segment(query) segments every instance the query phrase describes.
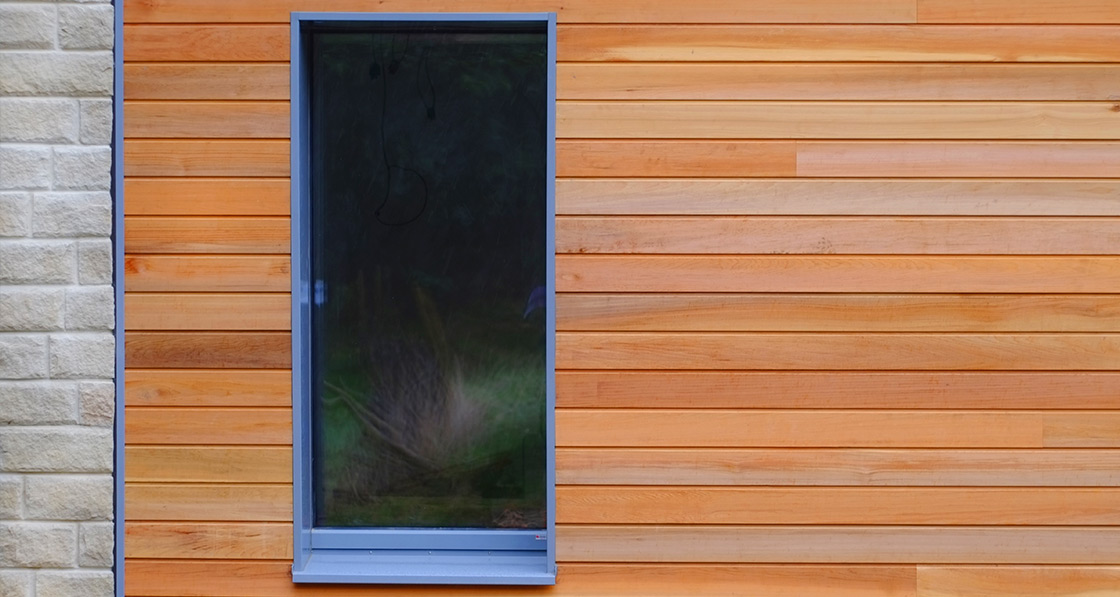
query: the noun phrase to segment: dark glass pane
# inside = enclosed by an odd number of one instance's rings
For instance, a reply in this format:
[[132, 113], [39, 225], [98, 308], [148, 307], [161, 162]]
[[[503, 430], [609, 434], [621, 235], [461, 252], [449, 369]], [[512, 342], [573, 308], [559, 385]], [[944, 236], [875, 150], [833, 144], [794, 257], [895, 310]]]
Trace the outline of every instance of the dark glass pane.
[[546, 389], [544, 288], [546, 273], [546, 193], [547, 37], [543, 28], [404, 24], [383, 24], [363, 30], [320, 31], [312, 35], [311, 152], [312, 274], [316, 284], [312, 331], [315, 505], [317, 526], [541, 528], [545, 527], [545, 419]]

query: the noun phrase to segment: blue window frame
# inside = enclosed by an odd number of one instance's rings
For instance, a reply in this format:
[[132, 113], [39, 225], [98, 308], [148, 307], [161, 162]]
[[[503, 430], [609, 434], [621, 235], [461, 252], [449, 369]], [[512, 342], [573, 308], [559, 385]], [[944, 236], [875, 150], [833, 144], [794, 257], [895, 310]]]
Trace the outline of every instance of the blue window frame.
[[[555, 582], [555, 459], [554, 459], [555, 337], [554, 283], [555, 14], [385, 14], [385, 13], [291, 13], [294, 559], [293, 581], [307, 583], [553, 584]], [[444, 33], [454, 43], [482, 31], [489, 35], [524, 35], [527, 31], [542, 39], [543, 70], [538, 138], [544, 143], [542, 164], [533, 165], [542, 178], [540, 201], [528, 217], [535, 222], [540, 214], [541, 264], [520, 267], [535, 268], [537, 282], [523, 282], [509, 297], [492, 302], [510, 304], [516, 294], [522, 298], [509, 327], [528, 328], [532, 318], [541, 331], [543, 412], [541, 415], [543, 491], [534, 480], [534, 497], [541, 506], [522, 510], [491, 523], [464, 514], [465, 524], [444, 524], [437, 514], [403, 516], [396, 501], [386, 524], [368, 523], [382, 514], [352, 514], [352, 505], [335, 506], [323, 487], [327, 451], [320, 440], [327, 435], [319, 420], [323, 387], [337, 387], [345, 373], [324, 382], [324, 305], [344, 291], [334, 290], [322, 255], [337, 239], [322, 228], [344, 221], [324, 214], [323, 198], [339, 194], [321, 182], [330, 176], [326, 171], [339, 157], [323, 158], [314, 152], [327, 143], [319, 129], [336, 107], [324, 109], [316, 98], [315, 68], [334, 67], [320, 60], [320, 37], [339, 32], [349, 36], [388, 34], [390, 37], [378, 55], [376, 36], [367, 54], [369, 80], [361, 84], [372, 91], [367, 98], [374, 129], [380, 110], [380, 131], [365, 141], [371, 170], [380, 174], [357, 175], [371, 217], [387, 229], [413, 223], [441, 198], [431, 164], [424, 168], [403, 163], [408, 143], [390, 137], [386, 143], [386, 106], [391, 95], [411, 94], [410, 105], [389, 115], [394, 128], [411, 117], [433, 120], [461, 93], [441, 90], [437, 50], [419, 49], [427, 32]], [[426, 306], [434, 303], [420, 281], [412, 286], [416, 298], [409, 299]], [[411, 203], [394, 204], [396, 192], [412, 193]], [[383, 423], [382, 413], [369, 413], [360, 405], [352, 407]], [[389, 90], [389, 76], [409, 83]], [[454, 149], [466, 153], [481, 151], [476, 145]], [[479, 217], [460, 213], [445, 218]]]

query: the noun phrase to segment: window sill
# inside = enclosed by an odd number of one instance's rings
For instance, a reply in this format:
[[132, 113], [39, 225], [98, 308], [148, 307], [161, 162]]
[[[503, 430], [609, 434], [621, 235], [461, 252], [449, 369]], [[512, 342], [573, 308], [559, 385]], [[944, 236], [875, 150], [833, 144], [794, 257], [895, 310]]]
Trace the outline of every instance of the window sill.
[[550, 571], [546, 556], [540, 552], [525, 552], [519, 556], [506, 551], [501, 555], [486, 555], [475, 552], [430, 551], [390, 552], [379, 550], [316, 550], [307, 560], [303, 570], [292, 572], [293, 582], [300, 583], [421, 584], [533, 585], [555, 585], [555, 570]]

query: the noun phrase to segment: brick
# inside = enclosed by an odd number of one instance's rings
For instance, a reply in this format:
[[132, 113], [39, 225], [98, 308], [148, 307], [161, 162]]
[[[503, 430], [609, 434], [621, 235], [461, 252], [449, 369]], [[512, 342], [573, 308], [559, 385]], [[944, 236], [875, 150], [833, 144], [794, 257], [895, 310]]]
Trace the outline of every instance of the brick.
[[93, 190], [108, 191], [111, 183], [111, 166], [112, 156], [111, 149], [106, 146], [85, 147], [76, 146], [72, 147], [55, 147], [54, 152], [55, 163], [53, 184], [55, 190]]
[[109, 236], [112, 230], [112, 206], [110, 193], [103, 191], [95, 192], [69, 192], [37, 193], [34, 204], [33, 233], [36, 237], [52, 237]]
[[113, 512], [113, 481], [110, 475], [30, 475], [26, 477], [25, 499], [25, 518], [29, 520], [69, 520], [76, 521], [111, 520]]
[[[113, 522], [81, 523], [79, 533], [79, 565], [86, 568], [101, 567], [109, 567], [113, 566], [114, 536]], [[111, 478], [106, 477], [110, 480], [111, 488]], [[111, 499], [109, 503], [111, 509]]]
[[66, 523], [18, 522], [0, 522], [0, 567], [74, 567], [77, 542], [76, 525]]
[[114, 326], [115, 313], [114, 309], [115, 299], [113, 286], [87, 286], [71, 287], [66, 290], [65, 319], [65, 326], [67, 330], [75, 331], [82, 330], [112, 330]]
[[4, 382], [0, 394], [0, 425], [52, 425], [77, 423], [78, 390], [75, 384], [66, 382], [42, 381], [32, 382]]
[[107, 381], [93, 381], [79, 383], [80, 419], [80, 423], [84, 425], [107, 427], [111, 427], [115, 418], [115, 387], [113, 382]]
[[13, 570], [0, 570], [0, 597], [31, 597], [32, 575], [29, 571]]
[[86, 99], [80, 101], [80, 129], [79, 138], [81, 143], [88, 145], [110, 145], [113, 127], [113, 107], [110, 99]]
[[55, 98], [0, 98], [0, 142], [33, 143], [72, 143], [78, 141], [79, 123], [79, 105], [76, 100]]
[[6, 52], [0, 63], [0, 95], [41, 96], [108, 96], [112, 94], [113, 78], [113, 61], [111, 52], [58, 52]]
[[[51, 181], [52, 155], [49, 147], [0, 145], [0, 182], [5, 190], [32, 189], [48, 189]], [[2, 70], [4, 61], [0, 59], [0, 81], [2, 81]]]
[[32, 195], [28, 193], [12, 192], [0, 192], [0, 237], [30, 236], [30, 215], [32, 211], [31, 200]]
[[72, 283], [75, 278], [75, 247], [74, 242], [9, 240], [0, 242], [0, 284], [8, 283], [25, 284], [47, 284]]
[[[12, 475], [0, 475], [0, 519], [17, 519], [22, 518], [22, 506], [23, 482], [21, 477]], [[0, 591], [0, 597], [4, 593]]]
[[55, 378], [93, 378], [112, 379], [115, 373], [115, 343], [113, 333], [55, 334], [50, 336], [49, 347], [50, 377]]
[[78, 246], [78, 279], [80, 284], [87, 285], [96, 285], [111, 284], [113, 280], [112, 246], [110, 240], [95, 240], [79, 241]]
[[34, 379], [46, 377], [48, 372], [47, 363], [47, 339], [42, 336], [7, 334], [0, 334], [0, 379]]
[[52, 570], [37, 572], [35, 585], [36, 597], [111, 597], [114, 593], [113, 573], [108, 570]]
[[67, 49], [94, 50], [111, 50], [113, 46], [114, 27], [112, 6], [104, 5], [65, 5], [59, 7], [58, 19], [59, 23], [58, 37], [61, 47]]
[[0, 331], [38, 331], [61, 330], [64, 322], [65, 292], [60, 288], [38, 286], [32, 287], [6, 286], [0, 288]]
[[55, 10], [53, 6], [41, 4], [0, 4], [0, 49], [50, 49], [54, 47], [55, 39]]
[[0, 469], [9, 472], [50, 472], [111, 473], [113, 463], [113, 438], [111, 429], [69, 426], [54, 427], [0, 427]]

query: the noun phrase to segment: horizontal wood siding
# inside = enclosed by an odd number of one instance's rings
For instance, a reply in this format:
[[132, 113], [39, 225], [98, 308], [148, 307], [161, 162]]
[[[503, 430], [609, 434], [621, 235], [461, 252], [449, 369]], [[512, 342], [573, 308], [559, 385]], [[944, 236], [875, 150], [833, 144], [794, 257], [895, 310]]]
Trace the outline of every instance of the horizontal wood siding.
[[[690, 2], [631, 0], [124, 0], [124, 58], [126, 594], [135, 597], [266, 597], [290, 595], [748, 595], [764, 597], [1028, 597], [1112, 594], [1120, 584], [1120, 50], [1120, 4], [1110, 0], [698, 0]], [[557, 471], [559, 579], [554, 588], [301, 586], [291, 584], [291, 418], [289, 156], [289, 18], [291, 11], [555, 11], [558, 15], [557, 144]]]

